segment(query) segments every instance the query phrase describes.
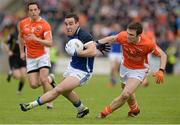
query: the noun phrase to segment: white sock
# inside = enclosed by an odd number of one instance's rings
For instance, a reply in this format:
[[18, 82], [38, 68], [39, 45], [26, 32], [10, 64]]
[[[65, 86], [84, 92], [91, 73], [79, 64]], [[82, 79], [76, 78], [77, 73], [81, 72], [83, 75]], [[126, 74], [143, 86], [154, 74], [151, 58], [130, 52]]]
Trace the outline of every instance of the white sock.
[[37, 101], [36, 99], [35, 101], [31, 102], [31, 104], [33, 108], [39, 106], [38, 102]]
[[78, 112], [82, 111], [85, 107], [81, 102], [81, 105], [78, 107], [76, 107], [78, 111]]

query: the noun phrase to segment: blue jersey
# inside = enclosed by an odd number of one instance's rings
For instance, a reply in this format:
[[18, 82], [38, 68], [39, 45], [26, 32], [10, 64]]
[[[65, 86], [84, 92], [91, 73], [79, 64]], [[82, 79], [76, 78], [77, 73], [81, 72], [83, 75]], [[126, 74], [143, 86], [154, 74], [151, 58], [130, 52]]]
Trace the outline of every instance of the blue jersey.
[[[91, 73], [93, 70], [94, 61], [94, 57], [84, 57], [72, 56], [72, 61], [70, 63], [71, 66], [76, 69], [79, 69], [86, 72]], [[70, 39], [68, 40], [76, 38], [80, 40], [84, 44], [88, 42], [93, 40], [93, 39], [92, 35], [84, 30], [83, 30], [80, 28], [79, 27], [74, 35], [69, 37]]]
[[[115, 42], [111, 44], [111, 53], [120, 53], [121, 51], [121, 45], [117, 42]], [[118, 33], [114, 32], [112, 32], [108, 35], [116, 35]]]

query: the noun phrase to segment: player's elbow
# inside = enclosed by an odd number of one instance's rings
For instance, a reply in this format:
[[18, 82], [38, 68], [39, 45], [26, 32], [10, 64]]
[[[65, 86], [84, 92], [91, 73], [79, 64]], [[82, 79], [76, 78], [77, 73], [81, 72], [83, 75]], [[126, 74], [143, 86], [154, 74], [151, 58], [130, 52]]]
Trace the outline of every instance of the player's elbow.
[[163, 51], [160, 52], [161, 57], [165, 57], [163, 58], [167, 59], [167, 54]]
[[51, 41], [49, 42], [47, 42], [49, 43], [45, 45], [48, 47], [52, 47], [53, 46], [53, 42]]
[[164, 51], [163, 54], [164, 56], [167, 60], [167, 55]]
[[52, 47], [53, 45], [52, 44], [48, 44], [47, 47]]
[[167, 55], [168, 54], [164, 53], [164, 59], [167, 63]]

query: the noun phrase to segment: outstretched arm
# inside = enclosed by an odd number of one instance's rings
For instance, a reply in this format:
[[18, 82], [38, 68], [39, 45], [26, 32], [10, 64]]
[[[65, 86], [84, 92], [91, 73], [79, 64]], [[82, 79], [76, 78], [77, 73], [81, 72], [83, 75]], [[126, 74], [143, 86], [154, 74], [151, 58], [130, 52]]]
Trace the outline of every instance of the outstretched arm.
[[67, 44], [66, 43], [65, 49], [68, 54], [72, 56], [87, 57], [92, 57], [96, 56], [97, 52], [96, 45], [94, 41], [91, 41], [89, 42], [85, 44], [84, 43], [84, 48], [86, 48], [82, 50], [78, 50], [78, 51], [74, 48], [71, 47]]
[[158, 47], [157, 48], [157, 49], [160, 54], [159, 57], [160, 55], [160, 69], [166, 70], [165, 69], [167, 60], [167, 56], [163, 50]]
[[116, 41], [117, 41], [117, 35], [113, 35], [111, 36], [105, 37], [97, 41], [100, 43], [104, 44], [105, 43], [109, 43], [110, 44]]
[[159, 55], [158, 55], [160, 58], [160, 66], [159, 70], [155, 73], [154, 73], [153, 77], [154, 75], [157, 84], [163, 83], [164, 77], [165, 68], [167, 60], [167, 55], [164, 53], [166, 52], [162, 52], [164, 51], [158, 47], [156, 49], [159, 53]]
[[77, 56], [84, 57], [92, 57], [96, 56], [97, 52], [96, 50], [96, 46], [94, 42], [92, 41], [89, 42], [85, 44], [84, 43], [84, 47], [85, 49], [81, 51], [77, 51]]
[[96, 46], [99, 51], [104, 55], [104, 53], [108, 52], [112, 49], [111, 48], [110, 44], [113, 42], [117, 41], [117, 35], [112, 35], [114, 36], [109, 36], [102, 39], [96, 41]]

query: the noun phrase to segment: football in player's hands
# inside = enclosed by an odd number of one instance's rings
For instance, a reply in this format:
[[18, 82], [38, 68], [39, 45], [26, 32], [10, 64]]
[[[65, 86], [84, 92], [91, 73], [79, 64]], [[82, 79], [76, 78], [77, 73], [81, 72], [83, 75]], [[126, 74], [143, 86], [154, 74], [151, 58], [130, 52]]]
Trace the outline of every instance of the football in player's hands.
[[82, 42], [83, 41], [81, 41], [78, 39], [73, 39], [69, 40], [67, 44], [70, 48], [74, 48], [76, 51], [83, 50], [84, 46]]

